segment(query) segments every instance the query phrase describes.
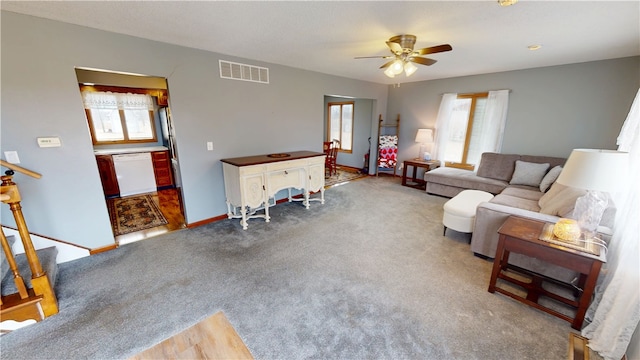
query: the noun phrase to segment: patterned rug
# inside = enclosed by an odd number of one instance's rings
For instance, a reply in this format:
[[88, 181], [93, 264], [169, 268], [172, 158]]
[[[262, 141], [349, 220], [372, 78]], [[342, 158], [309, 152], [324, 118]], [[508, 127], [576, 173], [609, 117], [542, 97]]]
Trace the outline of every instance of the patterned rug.
[[334, 185], [343, 183], [367, 177], [368, 175], [357, 172], [347, 171], [341, 169], [337, 169], [337, 173], [329, 177], [325, 175], [325, 187], [329, 187]]
[[154, 201], [151, 195], [140, 195], [131, 197], [111, 199], [107, 200], [109, 214], [111, 219], [112, 227], [116, 236], [167, 224], [168, 222]]

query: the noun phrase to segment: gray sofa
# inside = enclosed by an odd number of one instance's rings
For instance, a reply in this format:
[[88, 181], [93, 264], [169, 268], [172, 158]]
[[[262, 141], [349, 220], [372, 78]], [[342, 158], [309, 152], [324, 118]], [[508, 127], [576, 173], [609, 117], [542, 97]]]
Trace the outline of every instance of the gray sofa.
[[[514, 172], [517, 160], [532, 163], [549, 163], [548, 171], [556, 166], [563, 165], [566, 159], [555, 157], [491, 153], [483, 153], [478, 167], [477, 172], [449, 167], [440, 167], [425, 173], [426, 189], [427, 193], [448, 197], [453, 197], [463, 190], [468, 189], [482, 190], [496, 195], [500, 193], [509, 186]], [[535, 187], [527, 186], [533, 189]]]
[[[577, 198], [583, 195], [585, 191], [568, 187], [555, 183], [565, 161], [564, 158], [510, 154], [483, 153], [477, 172], [452, 168], [439, 168], [425, 173], [426, 189], [427, 193], [450, 197], [457, 195], [461, 190], [470, 189], [486, 191], [496, 195], [488, 202], [483, 202], [477, 207], [475, 223], [470, 246], [475, 255], [485, 258], [494, 258], [499, 235], [497, 231], [507, 218], [512, 215], [546, 222], [555, 223], [559, 218], [571, 216]], [[572, 282], [577, 274], [566, 269], [517, 254], [512, 254], [509, 263], [540, 274], [565, 282]], [[607, 234], [612, 226], [615, 209], [611, 201], [603, 217], [599, 231]]]

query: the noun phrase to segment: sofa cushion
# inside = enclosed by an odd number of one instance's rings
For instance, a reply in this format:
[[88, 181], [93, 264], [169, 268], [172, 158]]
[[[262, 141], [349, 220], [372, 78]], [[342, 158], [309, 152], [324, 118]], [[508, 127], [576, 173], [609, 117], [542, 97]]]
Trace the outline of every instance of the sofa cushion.
[[538, 187], [550, 166], [549, 163], [535, 163], [516, 160], [515, 165], [515, 169], [512, 177], [509, 184], [516, 185], [522, 185], [533, 186]]
[[442, 167], [426, 172], [424, 177], [427, 183], [432, 183], [443, 184], [451, 187], [455, 187], [463, 189], [471, 189], [485, 191], [494, 194], [498, 194], [508, 185], [507, 182], [478, 176], [473, 171], [448, 167]]
[[577, 198], [584, 195], [586, 191], [581, 189], [565, 186], [558, 183], [554, 183], [549, 191], [542, 196], [538, 202], [540, 209], [540, 213], [559, 216], [562, 217], [571, 217]]
[[558, 165], [554, 167], [545, 175], [540, 183], [539, 188], [542, 193], [546, 192], [556, 180], [561, 172], [563, 167]]
[[493, 203], [508, 206], [530, 211], [539, 212], [540, 208], [537, 200], [522, 198], [517, 196], [509, 195], [505, 195], [504, 192], [495, 196], [490, 202]]
[[515, 161], [520, 159], [520, 155], [514, 154], [504, 154], [486, 152], [482, 154], [480, 164], [477, 170], [477, 175], [481, 177], [499, 180], [507, 182], [511, 180], [515, 167]]
[[501, 192], [501, 194], [513, 196], [525, 199], [533, 200], [537, 202], [544, 194], [535, 188], [529, 187], [509, 186]]

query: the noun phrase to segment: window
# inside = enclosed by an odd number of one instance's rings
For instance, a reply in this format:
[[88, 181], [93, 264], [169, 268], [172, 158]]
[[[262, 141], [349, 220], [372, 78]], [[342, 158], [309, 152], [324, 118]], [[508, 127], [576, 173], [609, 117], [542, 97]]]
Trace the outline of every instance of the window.
[[354, 102], [346, 102], [332, 103], [334, 102], [328, 104], [328, 133], [327, 131], [328, 137], [327, 141], [331, 141], [335, 139], [340, 141], [340, 151], [352, 153], [353, 134]]
[[485, 93], [480, 93], [459, 95], [454, 93], [448, 93], [443, 95], [436, 122], [435, 151], [435, 158], [448, 166], [472, 170], [478, 165], [484, 152], [500, 152], [507, 118], [509, 95], [509, 90], [498, 90]]
[[463, 168], [473, 170], [476, 163], [469, 161], [472, 159], [478, 159], [482, 152], [480, 139], [483, 127], [483, 122], [488, 95], [488, 93], [477, 93], [473, 94], [461, 94], [457, 96], [452, 109], [449, 122], [449, 133], [446, 139], [445, 151], [443, 156], [446, 166]]
[[82, 95], [89, 126], [94, 144], [136, 143], [145, 142], [157, 142], [153, 111], [153, 101], [150, 95], [146, 94], [83, 91]]

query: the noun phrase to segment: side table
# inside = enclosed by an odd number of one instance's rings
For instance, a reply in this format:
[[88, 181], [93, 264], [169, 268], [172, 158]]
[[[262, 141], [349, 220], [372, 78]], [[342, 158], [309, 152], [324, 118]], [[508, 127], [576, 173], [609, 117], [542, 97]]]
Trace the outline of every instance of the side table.
[[[403, 166], [402, 185], [424, 190], [426, 189], [426, 182], [422, 179], [417, 179], [417, 168], [425, 168], [425, 171], [429, 171], [434, 169], [440, 166], [440, 162], [437, 160], [432, 160], [426, 161], [418, 159], [413, 159], [409, 160], [403, 160]], [[413, 166], [413, 172], [412, 177], [408, 183], [407, 172], [408, 166]]]
[[[581, 330], [585, 314], [591, 300], [596, 282], [602, 265], [606, 261], [603, 251], [596, 255], [576, 250], [539, 239], [546, 223], [512, 216], [510, 216], [497, 232], [500, 234], [488, 290], [490, 293], [499, 292], [521, 302], [558, 317], [571, 323], [572, 329]], [[507, 263], [511, 252], [525, 255], [581, 273], [578, 285], [582, 289], [575, 300], [550, 292], [542, 287], [542, 282], [552, 280], [541, 275], [529, 272]], [[573, 318], [537, 303], [541, 294], [576, 309], [576, 313]], [[524, 288], [527, 292], [526, 298], [511, 292], [496, 285], [498, 278]], [[532, 280], [528, 283], [510, 276], [505, 272], [507, 269], [528, 275]]]

